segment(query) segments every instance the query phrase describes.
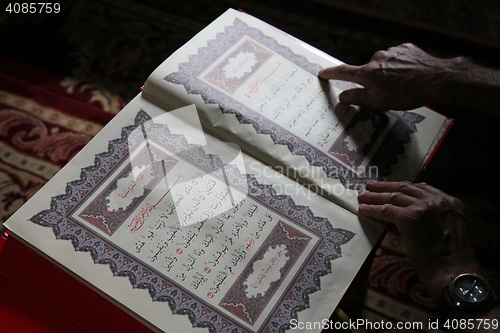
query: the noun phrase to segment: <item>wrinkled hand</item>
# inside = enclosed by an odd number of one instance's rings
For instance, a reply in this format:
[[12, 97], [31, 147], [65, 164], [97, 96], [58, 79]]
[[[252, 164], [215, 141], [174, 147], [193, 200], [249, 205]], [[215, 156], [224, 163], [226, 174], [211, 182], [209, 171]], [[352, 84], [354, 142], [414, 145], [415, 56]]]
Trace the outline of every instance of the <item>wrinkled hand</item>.
[[430, 293], [437, 298], [442, 287], [454, 273], [462, 271], [477, 271], [479, 268], [469, 241], [468, 230], [464, 213], [465, 207], [461, 201], [425, 183], [414, 184], [406, 182], [388, 182], [368, 181], [365, 191], [360, 191], [358, 198], [360, 203], [359, 210], [361, 214], [395, 224], [399, 231], [410, 255], [413, 260], [421, 281]]
[[369, 63], [361, 66], [342, 65], [325, 69], [318, 74], [321, 79], [334, 79], [354, 82], [364, 86], [360, 88], [349, 89], [341, 93], [339, 97], [341, 103], [359, 105], [380, 111], [395, 110], [410, 110], [439, 101], [446, 92], [446, 87], [449, 77], [458, 70], [459, 63], [458, 59], [442, 59], [431, 56], [412, 44], [407, 43], [399, 46], [390, 48], [386, 51], [378, 51], [372, 57]]

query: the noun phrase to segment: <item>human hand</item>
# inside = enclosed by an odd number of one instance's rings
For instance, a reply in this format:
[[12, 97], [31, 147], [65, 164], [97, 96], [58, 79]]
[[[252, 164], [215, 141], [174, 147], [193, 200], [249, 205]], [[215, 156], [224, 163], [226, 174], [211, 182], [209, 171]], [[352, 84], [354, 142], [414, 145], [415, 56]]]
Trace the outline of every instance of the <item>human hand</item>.
[[464, 213], [465, 207], [461, 201], [429, 185], [423, 183], [415, 184], [404, 182], [390, 182], [368, 181], [364, 191], [360, 191], [358, 196], [360, 214], [395, 224], [399, 231], [416, 268], [420, 280], [430, 294], [437, 300], [442, 287], [449, 282], [450, 277], [463, 272], [479, 272], [479, 267], [469, 241], [468, 230]]
[[378, 51], [372, 57], [369, 63], [362, 66], [352, 66], [345, 64], [324, 69], [318, 74], [321, 79], [333, 79], [356, 82], [364, 87], [356, 88], [343, 91], [339, 97], [341, 103], [359, 105], [380, 111], [395, 110], [410, 110], [446, 99], [448, 81], [462, 66], [459, 58], [449, 59], [442, 59], [431, 56], [413, 44], [408, 43], [390, 48], [386, 51]]

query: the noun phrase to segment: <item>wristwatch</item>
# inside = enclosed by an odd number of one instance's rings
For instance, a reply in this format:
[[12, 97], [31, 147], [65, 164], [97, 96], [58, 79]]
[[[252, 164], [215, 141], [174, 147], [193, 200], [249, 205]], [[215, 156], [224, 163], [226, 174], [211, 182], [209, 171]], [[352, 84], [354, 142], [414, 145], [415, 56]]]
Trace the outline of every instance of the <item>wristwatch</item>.
[[467, 316], [472, 316], [486, 312], [497, 305], [497, 298], [489, 283], [481, 277], [475, 274], [466, 273], [451, 278], [451, 282], [443, 287], [441, 294], [438, 300], [438, 307], [444, 317], [447, 317], [450, 311], [459, 311], [463, 313]]

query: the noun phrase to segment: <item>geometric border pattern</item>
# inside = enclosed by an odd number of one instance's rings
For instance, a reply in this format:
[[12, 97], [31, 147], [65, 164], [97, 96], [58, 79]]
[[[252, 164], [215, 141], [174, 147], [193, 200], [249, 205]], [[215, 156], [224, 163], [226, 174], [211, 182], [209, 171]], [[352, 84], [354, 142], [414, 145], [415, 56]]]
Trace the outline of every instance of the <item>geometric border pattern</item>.
[[[134, 288], [146, 289], [154, 301], [167, 302], [173, 313], [187, 315], [193, 327], [206, 327], [211, 332], [243, 332], [247, 329], [177, 284], [172, 280], [136, 258], [131, 253], [125, 252], [106, 239], [102, 238], [79, 221], [72, 219], [71, 215], [77, 208], [109, 174], [115, 168], [128, 157], [128, 144], [135, 139], [130, 137], [134, 129], [144, 124], [151, 126], [146, 132], [159, 134], [158, 139], [172, 147], [177, 147], [180, 155], [184, 150], [192, 157], [194, 148], [188, 144], [183, 136], [170, 133], [166, 125], [152, 124], [150, 116], [141, 109], [135, 119], [135, 124], [122, 129], [122, 137], [109, 142], [108, 151], [96, 155], [93, 165], [82, 169], [79, 179], [68, 183], [64, 194], [52, 198], [50, 208], [33, 216], [30, 220], [39, 225], [52, 228], [56, 238], [70, 241], [76, 251], [88, 252], [96, 264], [104, 264], [109, 266], [114, 276], [126, 276]], [[344, 229], [334, 228], [328, 219], [315, 216], [307, 206], [296, 205], [288, 195], [278, 195], [270, 185], [261, 184], [251, 175], [240, 175], [236, 168], [226, 168], [232, 170], [229, 177], [238, 178], [248, 184], [248, 197], [268, 207], [288, 220], [307, 229], [317, 235], [320, 239], [315, 249], [307, 260], [302, 270], [295, 276], [284, 294], [280, 298], [279, 302], [268, 315], [260, 331], [265, 332], [278, 332], [290, 328], [290, 320], [298, 317], [297, 313], [309, 307], [309, 294], [320, 290], [320, 277], [331, 272], [331, 261], [342, 257], [341, 246], [349, 241], [356, 235], [352, 232]], [[200, 155], [204, 153], [200, 147]]]
[[[268, 134], [275, 144], [286, 146], [291, 153], [295, 155], [304, 156], [311, 166], [321, 167], [329, 178], [339, 179], [346, 188], [361, 188], [367, 180], [366, 175], [359, 176], [354, 172], [348, 172], [345, 167], [330, 156], [289, 132], [289, 131], [235, 100], [228, 95], [210, 87], [197, 78], [200, 74], [224, 52], [235, 43], [245, 37], [253, 39], [315, 76], [322, 68], [318, 65], [310, 62], [303, 56], [295, 54], [290, 48], [278, 44], [275, 39], [265, 36], [260, 30], [250, 27], [239, 19], [235, 19], [233, 25], [225, 28], [225, 32], [217, 34], [216, 39], [207, 41], [207, 46], [199, 48], [198, 54], [189, 56], [189, 61], [179, 65], [179, 70], [164, 77], [167, 82], [183, 85], [188, 93], [200, 95], [206, 104], [216, 104], [223, 114], [233, 114], [241, 124], [250, 124], [258, 134]], [[377, 152], [367, 166], [377, 166], [379, 179], [392, 174], [390, 166], [397, 163], [397, 155], [404, 152], [404, 144], [411, 142], [410, 134], [417, 131], [416, 124], [422, 121], [425, 117], [412, 112], [389, 111], [390, 115], [398, 118]], [[342, 89], [353, 87], [352, 83], [335, 80], [333, 84]]]

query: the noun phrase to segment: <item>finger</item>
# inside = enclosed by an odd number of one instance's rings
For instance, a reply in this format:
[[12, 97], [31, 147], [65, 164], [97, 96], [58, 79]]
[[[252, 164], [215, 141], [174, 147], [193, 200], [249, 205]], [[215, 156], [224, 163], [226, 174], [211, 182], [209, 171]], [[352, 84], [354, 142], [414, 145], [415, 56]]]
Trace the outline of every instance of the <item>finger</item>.
[[426, 191], [423, 189], [409, 182], [385, 182], [372, 180], [368, 180], [366, 186], [369, 191], [382, 193], [383, 192], [390, 192], [388, 193], [396, 192], [400, 192], [409, 196], [416, 197], [414, 198], [422, 199], [426, 197]]
[[360, 204], [358, 210], [359, 213], [365, 216], [371, 217], [380, 220], [391, 223], [395, 223], [400, 222], [405, 215], [405, 208], [396, 206], [390, 204], [378, 205]]
[[354, 88], [356, 89], [351, 89], [343, 91], [339, 96], [339, 101], [344, 104], [362, 105], [366, 105], [368, 97], [366, 89], [362, 88]]
[[381, 193], [365, 191], [358, 195], [358, 202], [362, 203], [374, 205], [378, 205], [391, 204], [400, 207], [407, 207], [415, 203], [418, 199], [404, 194], [400, 192], [385, 193]]
[[386, 107], [381, 106], [379, 102], [368, 89], [362, 88], [354, 88], [356, 89], [351, 89], [343, 91], [339, 96], [339, 101], [344, 104], [350, 104], [357, 105], [365, 107], [372, 112], [381, 113], [388, 110]]
[[381, 62], [387, 60], [389, 56], [388, 56], [391, 49], [390, 47], [388, 50], [380, 50], [374, 53], [371, 58], [370, 62]]
[[360, 66], [354, 66], [343, 64], [342, 65], [331, 67], [321, 70], [318, 74], [319, 78], [327, 80], [332, 79], [355, 82], [356, 83], [362, 84], [363, 77], [360, 73]]

